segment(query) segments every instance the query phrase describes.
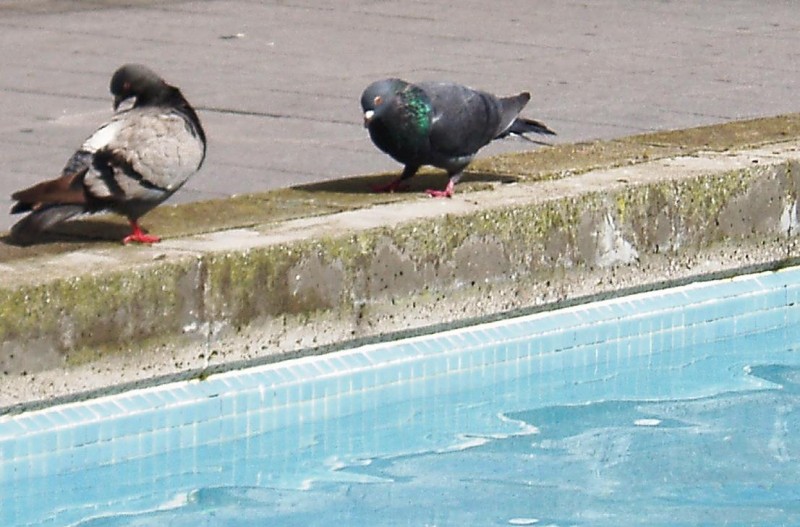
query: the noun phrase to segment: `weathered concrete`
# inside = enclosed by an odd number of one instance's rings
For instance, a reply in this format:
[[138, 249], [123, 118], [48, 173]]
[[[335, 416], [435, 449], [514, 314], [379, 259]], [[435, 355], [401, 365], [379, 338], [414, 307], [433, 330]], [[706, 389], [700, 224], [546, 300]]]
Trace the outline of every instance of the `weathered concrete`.
[[[481, 165], [477, 185], [466, 185], [452, 200], [432, 200], [415, 193], [383, 197], [297, 188], [231, 202], [165, 208], [165, 225], [155, 224], [168, 239], [153, 247], [124, 247], [104, 242], [61, 242], [27, 248], [5, 247], [0, 282], [0, 405], [8, 410], [20, 402], [52, 401], [54, 397], [171, 375], [204, 375], [216, 368], [310, 352], [356, 339], [380, 338], [392, 332], [418, 330], [603, 295], [757, 265], [780, 266], [797, 257], [798, 199], [800, 192], [800, 134], [784, 136], [797, 120], [796, 116], [675, 133], [658, 141], [647, 135], [621, 141], [566, 147], [559, 166], [554, 152], [537, 154], [554, 157], [548, 173], [535, 173], [528, 153], [494, 158]], [[205, 222], [199, 234], [186, 233], [186, 214], [199, 218], [213, 210], [216, 218], [239, 218], [235, 221]], [[253, 204], [284, 203], [283, 207], [264, 214]], [[71, 237], [88, 228], [77, 223]], [[312, 214], [301, 213], [311, 203]]]
[[[428, 0], [415, 2], [360, 0], [2, 0], [0, 14], [0, 209], [8, 211], [12, 192], [57, 173], [81, 141], [111, 114], [108, 78], [122, 62], [144, 62], [181, 87], [198, 110], [209, 137], [208, 159], [202, 170], [172, 199], [182, 201], [217, 198], [400, 168], [372, 145], [363, 126], [358, 99], [362, 89], [377, 77], [398, 76], [413, 80], [450, 79], [505, 95], [528, 89], [534, 95], [525, 114], [543, 120], [558, 132], [556, 143], [615, 138], [648, 131], [675, 129], [797, 111], [797, 95], [800, 91], [800, 23], [795, 2], [783, 0], [728, 0], [724, 2], [613, 0], [574, 1], [554, 0]], [[501, 141], [482, 150], [481, 156], [530, 149], [525, 142]], [[15, 217], [0, 213], [0, 230], [8, 229]]]

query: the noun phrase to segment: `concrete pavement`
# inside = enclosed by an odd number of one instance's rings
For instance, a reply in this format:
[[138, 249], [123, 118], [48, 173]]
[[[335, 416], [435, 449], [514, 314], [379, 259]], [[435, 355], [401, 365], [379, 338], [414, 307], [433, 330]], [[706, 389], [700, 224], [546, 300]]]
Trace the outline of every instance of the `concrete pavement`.
[[[10, 208], [9, 193], [42, 178], [56, 176], [74, 149], [111, 113], [108, 78], [122, 62], [145, 62], [179, 87], [198, 108], [210, 139], [207, 165], [172, 201], [200, 200], [358, 174], [398, 169], [398, 165], [375, 149], [362, 127], [358, 99], [362, 88], [377, 77], [400, 76], [411, 80], [451, 79], [504, 95], [527, 89], [535, 95], [526, 113], [547, 123], [559, 133], [559, 143], [618, 137], [648, 130], [670, 129], [797, 111], [800, 106], [800, 24], [795, 3], [776, 0], [723, 2], [603, 0], [589, 2], [441, 0], [407, 2], [290, 0], [286, 1], [211, 0], [188, 2], [96, 0], [0, 0], [0, 207]], [[531, 148], [526, 142], [506, 141], [485, 149], [482, 155]], [[6, 229], [15, 220], [0, 213], [0, 229]]]

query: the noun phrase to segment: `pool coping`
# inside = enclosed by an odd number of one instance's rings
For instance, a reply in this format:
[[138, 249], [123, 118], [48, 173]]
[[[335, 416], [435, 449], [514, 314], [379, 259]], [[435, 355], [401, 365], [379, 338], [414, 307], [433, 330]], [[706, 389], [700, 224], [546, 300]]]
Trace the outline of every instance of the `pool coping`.
[[[720, 151], [695, 150], [685, 155], [629, 160], [629, 153], [609, 165], [532, 181], [501, 182], [460, 192], [451, 200], [433, 201], [413, 194], [331, 212], [168, 239], [154, 247], [118, 247], [104, 243], [3, 261], [0, 306], [2, 316], [0, 362], [5, 372], [0, 395], [0, 414], [74, 398], [178, 378], [198, 377], [244, 365], [339, 349], [344, 345], [424, 332], [515, 312], [545, 309], [634, 290], [645, 290], [683, 281], [790, 265], [800, 256], [796, 248], [799, 142], [793, 138], [782, 141]], [[508, 171], [508, 157], [499, 155], [483, 165]]]

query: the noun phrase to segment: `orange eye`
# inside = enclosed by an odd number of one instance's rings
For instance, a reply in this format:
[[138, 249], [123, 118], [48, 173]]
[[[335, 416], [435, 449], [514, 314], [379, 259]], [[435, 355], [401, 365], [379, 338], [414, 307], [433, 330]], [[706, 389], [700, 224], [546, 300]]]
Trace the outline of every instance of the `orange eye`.
[[373, 104], [376, 106], [380, 106], [378, 105], [382, 104], [383, 100], [381, 96], [376, 96], [373, 101]]

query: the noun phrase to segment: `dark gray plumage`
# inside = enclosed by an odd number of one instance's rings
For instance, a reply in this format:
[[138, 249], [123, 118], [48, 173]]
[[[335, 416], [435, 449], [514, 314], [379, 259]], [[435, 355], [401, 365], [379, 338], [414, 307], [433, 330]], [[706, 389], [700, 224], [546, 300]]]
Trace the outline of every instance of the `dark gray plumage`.
[[521, 135], [532, 132], [554, 136], [553, 131], [540, 122], [518, 116], [531, 97], [527, 91], [511, 97], [502, 98], [458, 84], [446, 82], [425, 82], [414, 84], [398, 79], [392, 78], [374, 82], [364, 90], [361, 100], [365, 124], [375, 145], [405, 166], [402, 175], [387, 186], [375, 189], [379, 191], [393, 191], [398, 189], [401, 182], [413, 176], [422, 165], [432, 165], [446, 170], [450, 178], [445, 191], [427, 190], [434, 197], [450, 197], [465, 168], [472, 160], [478, 150], [493, 140], [510, 135]]
[[177, 88], [168, 84], [150, 69], [141, 65], [129, 64], [121, 67], [114, 73], [110, 85], [115, 111], [123, 101], [134, 98], [132, 108], [117, 113], [86, 140], [66, 164], [60, 177], [17, 192], [11, 196], [18, 202], [12, 207], [11, 213], [31, 212], [12, 227], [12, 237], [27, 242], [39, 233], [79, 214], [109, 210], [127, 216], [133, 231], [122, 242], [154, 243], [161, 239], [141, 232], [138, 222], [139, 218], [173, 194], [202, 166], [206, 151], [205, 134], [196, 112]]

